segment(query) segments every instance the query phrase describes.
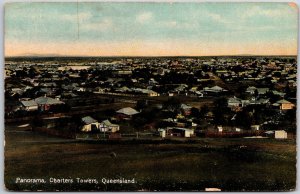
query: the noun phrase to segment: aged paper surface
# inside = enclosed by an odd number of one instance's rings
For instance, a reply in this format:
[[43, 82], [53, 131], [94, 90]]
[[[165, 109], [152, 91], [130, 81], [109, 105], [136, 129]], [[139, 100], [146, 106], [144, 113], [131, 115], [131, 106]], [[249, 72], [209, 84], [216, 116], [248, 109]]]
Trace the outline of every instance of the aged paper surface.
[[133, 2], [122, 3], [112, 2], [17, 2], [5, 4], [5, 188], [14, 191], [288, 191], [296, 189], [296, 96], [298, 9], [295, 3], [217, 3], [192, 2], [188, 3], [172, 2], [141, 3]]

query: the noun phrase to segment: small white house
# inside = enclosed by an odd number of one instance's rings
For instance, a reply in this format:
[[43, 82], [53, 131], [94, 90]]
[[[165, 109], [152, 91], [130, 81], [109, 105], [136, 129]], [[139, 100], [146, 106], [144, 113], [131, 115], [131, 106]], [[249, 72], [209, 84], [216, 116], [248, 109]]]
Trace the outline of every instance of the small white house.
[[188, 129], [183, 129], [184, 131], [184, 137], [192, 137], [190, 136], [194, 135], [194, 130]]
[[251, 125], [251, 129], [257, 131], [260, 129], [260, 125]]
[[81, 120], [83, 124], [82, 129], [81, 127], [81, 131], [86, 132], [95, 131], [99, 130], [100, 123], [96, 120], [89, 116], [85, 116], [87, 117], [83, 117]]
[[234, 129], [237, 131], [235, 132], [241, 132], [241, 129], [239, 128]]
[[283, 130], [277, 130], [279, 131], [275, 131], [275, 139], [287, 139], [287, 132]]
[[[194, 130], [186, 128], [174, 127], [175, 128], [169, 127], [171, 128], [167, 128], [165, 136], [166, 135], [177, 137], [192, 137], [194, 134]], [[163, 135], [163, 131], [161, 134]]]
[[149, 90], [148, 95], [149, 96], [151, 97], [160, 96], [159, 93], [155, 92], [156, 91]]
[[243, 106], [242, 105], [241, 99], [234, 97], [233, 98], [229, 98], [228, 101], [228, 107], [232, 108], [237, 107]]
[[114, 133], [120, 130], [120, 126], [116, 124], [112, 124], [109, 120], [105, 120], [100, 123], [100, 127], [99, 128], [101, 132], [110, 132]]
[[218, 132], [223, 132], [223, 127], [221, 126], [217, 126]]
[[161, 128], [159, 129], [158, 130], [160, 137], [165, 138], [166, 136], [166, 130]]

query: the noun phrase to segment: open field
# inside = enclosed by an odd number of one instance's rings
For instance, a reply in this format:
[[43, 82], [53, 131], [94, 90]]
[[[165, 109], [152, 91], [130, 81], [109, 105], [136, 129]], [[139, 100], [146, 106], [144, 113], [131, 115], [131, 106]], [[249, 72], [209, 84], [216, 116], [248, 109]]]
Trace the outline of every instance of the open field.
[[[102, 191], [135, 190], [185, 191], [200, 190], [212, 187], [220, 188], [225, 191], [252, 191], [291, 190], [295, 189], [296, 179], [296, 144], [294, 140], [254, 139], [223, 139], [200, 138], [192, 142], [179, 141], [155, 143], [128, 142], [113, 142], [109, 143], [93, 142], [82, 142], [52, 137], [17, 128], [10, 126], [6, 126], [5, 167], [5, 185], [8, 190], [45, 190], [49, 191], [60, 190], [98, 190]], [[99, 184], [66, 184], [49, 184], [49, 177], [58, 178], [89, 178], [98, 180]], [[135, 178], [137, 184], [105, 184], [101, 183], [101, 178], [121, 178], [130, 179]], [[46, 184], [15, 184], [16, 178], [45, 178]]]

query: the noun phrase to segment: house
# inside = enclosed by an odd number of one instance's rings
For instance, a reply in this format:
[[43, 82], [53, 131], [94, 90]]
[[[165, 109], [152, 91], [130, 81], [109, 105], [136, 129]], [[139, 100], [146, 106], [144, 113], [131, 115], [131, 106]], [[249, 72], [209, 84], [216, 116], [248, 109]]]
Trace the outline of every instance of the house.
[[269, 88], [257, 88], [258, 94], [261, 95], [265, 95], [269, 90]]
[[152, 90], [149, 90], [147, 94], [149, 94], [147, 95], [151, 97], [160, 96], [160, 94]]
[[273, 138], [275, 137], [275, 135], [274, 131], [267, 131], [265, 132], [264, 132], [266, 137]]
[[178, 93], [172, 92], [174, 91], [169, 91], [168, 94], [168, 96], [173, 96], [177, 94]]
[[123, 108], [117, 111], [116, 110], [117, 116], [116, 116], [117, 118], [122, 120], [123, 119], [131, 119], [132, 116], [139, 113], [138, 111], [130, 107], [125, 107], [127, 108]]
[[149, 81], [149, 85], [155, 85], [159, 83], [154, 79], [154, 78], [150, 78]]
[[129, 87], [124, 86], [115, 90], [118, 92], [122, 92], [123, 93], [127, 92], [131, 92], [131, 89], [127, 88]]
[[191, 114], [191, 109], [192, 107], [188, 105], [184, 104], [180, 104], [182, 105], [180, 107], [183, 113], [183, 115], [185, 115], [186, 116]]
[[193, 93], [195, 93], [198, 89], [198, 87], [192, 87], [189, 91]]
[[21, 105], [22, 105], [22, 109], [26, 110], [27, 111], [34, 111], [38, 110], [38, 104], [33, 100], [22, 100], [24, 101], [20, 101]]
[[182, 92], [186, 90], [187, 87], [188, 89], [188, 85], [184, 84], [180, 84], [179, 86], [174, 89], [175, 91], [179, 93], [180, 92]]
[[197, 91], [194, 93], [199, 97], [204, 97], [204, 96], [203, 92]]
[[241, 132], [241, 128], [235, 128], [236, 133], [237, 132]]
[[253, 86], [251, 86], [246, 89], [246, 93], [248, 93], [254, 95], [257, 90], [257, 94], [260, 95], [265, 95], [269, 90], [269, 88], [257, 88]]
[[223, 132], [223, 127], [221, 126], [217, 126], [218, 132]]
[[242, 106], [242, 102], [241, 99], [234, 97], [233, 98], [229, 98], [228, 101], [228, 107], [230, 108], [234, 108], [241, 107]]
[[22, 95], [24, 92], [24, 90], [20, 88], [11, 88], [10, 92], [11, 96], [17, 95], [15, 94]]
[[166, 134], [167, 136], [178, 137], [190, 137], [194, 136], [194, 130], [186, 128], [175, 127], [173, 128], [167, 128], [166, 130]]
[[116, 124], [112, 124], [109, 120], [105, 120], [101, 122], [100, 125], [99, 130], [102, 132], [110, 132], [114, 133], [120, 130], [120, 126]]
[[151, 97], [158, 96], [159, 96], [159, 93], [156, 92], [152, 90], [147, 89], [135, 88], [131, 90], [135, 91], [133, 92], [137, 92], [140, 93], [145, 94]]
[[274, 131], [267, 131], [266, 130], [265, 135], [270, 138], [281, 139], [287, 139], [287, 132], [283, 130], [276, 130]]
[[223, 92], [227, 92], [227, 90], [219, 86], [212, 86], [214, 87], [209, 88], [211, 87], [205, 87], [203, 90], [204, 92], [209, 93], [214, 93], [214, 94]]
[[58, 105], [64, 104], [64, 102], [58, 100], [53, 98], [47, 97], [39, 97], [34, 100], [38, 105], [38, 109], [42, 111], [46, 111], [50, 109], [52, 107]]
[[166, 129], [159, 128], [158, 130], [159, 134], [160, 137], [165, 138], [166, 136]]
[[275, 133], [275, 139], [287, 139], [287, 132], [283, 130], [276, 130]]
[[198, 87], [193, 87], [188, 91], [192, 93], [193, 93], [199, 97], [203, 97], [204, 96], [203, 92], [199, 91], [198, 92]]
[[40, 86], [48, 88], [49, 87], [57, 87], [56, 83], [52, 82], [48, 82], [44, 83], [41, 83]]
[[286, 94], [287, 93], [281, 92], [275, 90], [273, 91], [272, 91], [274, 95], [277, 95], [283, 98]]
[[288, 101], [283, 99], [284, 100], [280, 100], [273, 104], [273, 106], [278, 107], [279, 107], [280, 110], [289, 110], [294, 108], [295, 106], [294, 104]]
[[249, 86], [246, 90], [245, 92], [247, 93], [254, 94], [257, 89], [255, 86]]
[[251, 125], [251, 129], [255, 131], [258, 131], [260, 129], [260, 125]]
[[265, 105], [269, 103], [269, 99], [263, 98], [258, 99], [258, 100], [254, 98], [250, 100], [249, 103], [249, 104], [256, 105]]
[[87, 116], [82, 118], [81, 119], [81, 120], [83, 124], [82, 128], [81, 126], [81, 131], [85, 132], [98, 131], [99, 129], [100, 123], [96, 120], [89, 116]]
[[146, 94], [151, 97], [159, 96], [159, 93], [156, 92], [152, 90], [146, 89], [141, 89], [140, 91], [144, 94]]
[[74, 86], [73, 91], [81, 92], [85, 92], [86, 90], [86, 88], [82, 87], [75, 87]]
[[131, 75], [132, 73], [132, 71], [128, 70], [120, 70], [114, 73], [118, 74], [116, 75]]

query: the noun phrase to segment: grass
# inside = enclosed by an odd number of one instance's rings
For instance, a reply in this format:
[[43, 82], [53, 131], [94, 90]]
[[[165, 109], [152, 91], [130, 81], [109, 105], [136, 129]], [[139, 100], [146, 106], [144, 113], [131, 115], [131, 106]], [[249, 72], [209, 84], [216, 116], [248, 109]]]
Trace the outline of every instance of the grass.
[[[158, 144], [151, 143], [143, 144], [139, 142], [116, 144], [73, 142], [62, 142], [48, 141], [55, 139], [44, 135], [27, 133], [6, 133], [5, 162], [5, 185], [10, 190], [29, 190], [33, 191], [40, 190], [53, 191], [57, 190], [66, 191], [89, 191], [93, 190], [104, 191], [135, 191], [139, 190], [154, 191], [200, 191], [208, 187], [217, 187], [225, 191], [285, 191], [295, 189], [296, 179], [296, 146], [294, 140], [252, 139], [200, 139], [191, 143], [178, 142]], [[47, 181], [50, 177], [65, 178], [97, 178], [100, 182], [103, 177], [110, 178], [116, 178], [120, 177], [137, 180], [137, 184], [117, 184], [105, 185], [101, 183], [95, 184], [15, 184], [16, 177], [27, 178], [43, 178]], [[110, 156], [113, 151], [117, 157]]]

